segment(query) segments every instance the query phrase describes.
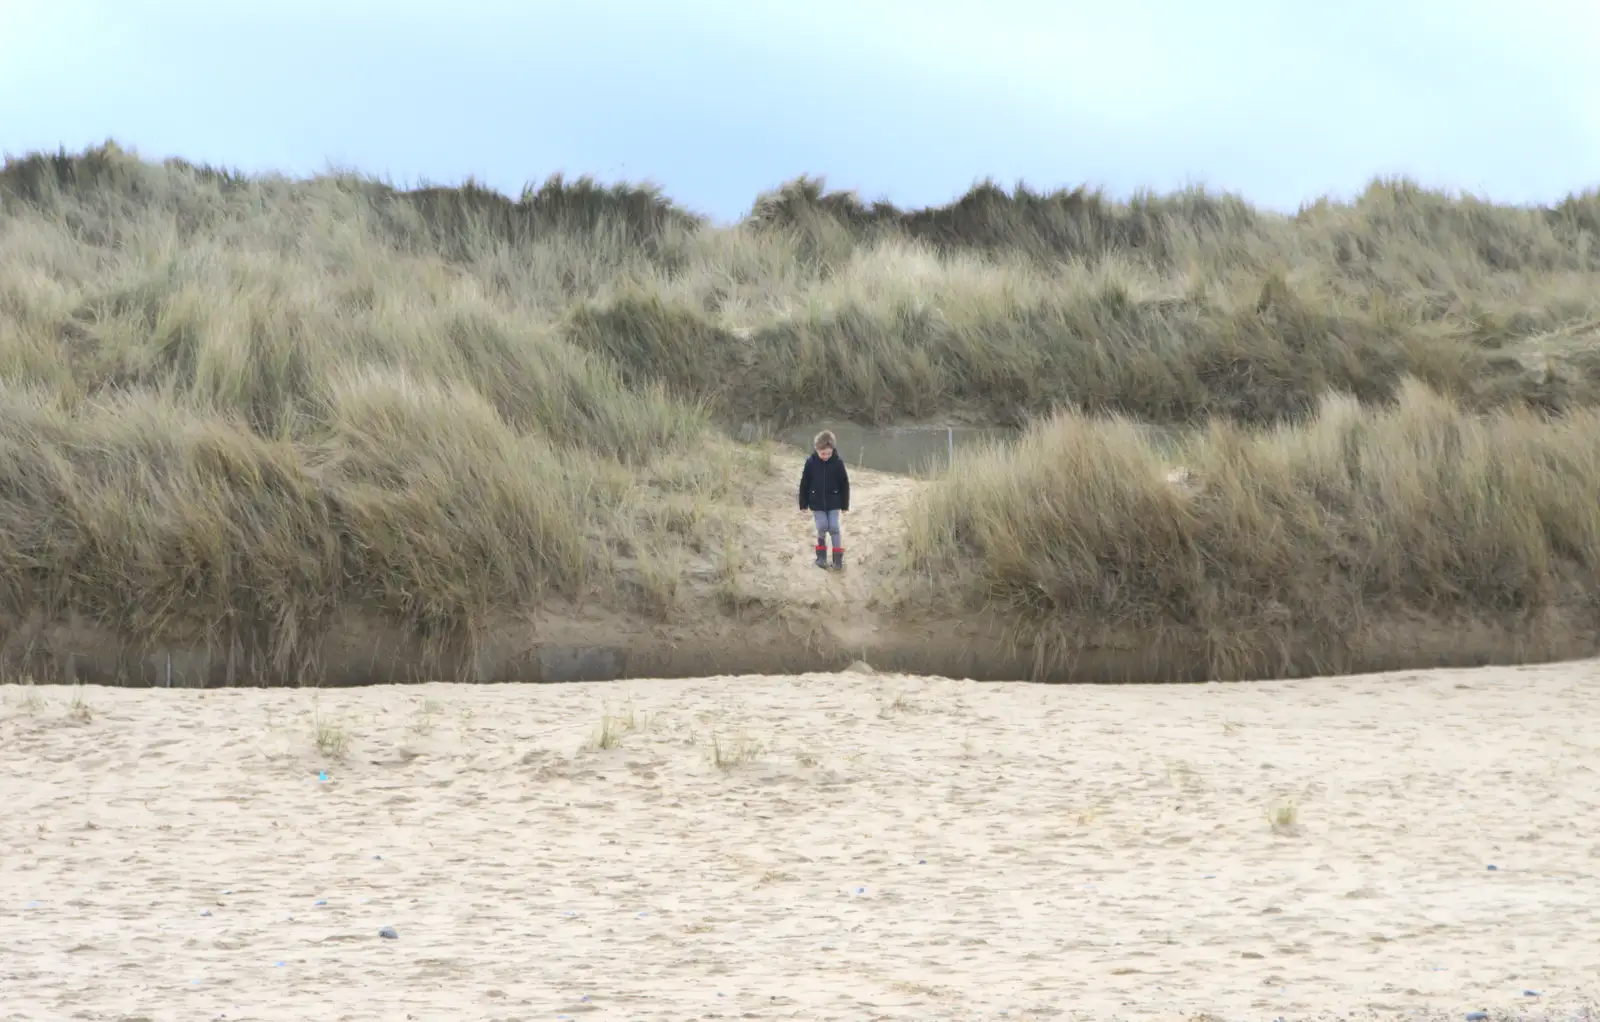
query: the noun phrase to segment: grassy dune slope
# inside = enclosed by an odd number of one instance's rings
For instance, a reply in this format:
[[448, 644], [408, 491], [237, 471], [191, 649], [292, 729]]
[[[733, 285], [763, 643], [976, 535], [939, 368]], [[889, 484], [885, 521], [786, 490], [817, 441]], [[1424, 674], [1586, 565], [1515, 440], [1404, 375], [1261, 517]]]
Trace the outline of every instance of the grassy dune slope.
[[[802, 413], [877, 423], [935, 417], [1038, 425], [1018, 450], [963, 465], [922, 500], [908, 523], [909, 567], [946, 600], [999, 599], [1038, 629], [1182, 627], [1209, 636], [1217, 668], [1227, 670], [1297, 632], [1337, 648], [1379, 612], [1468, 613], [1515, 624], [1553, 609], [1589, 614], [1600, 538], [1600, 463], [1589, 451], [1600, 414], [1600, 197], [1579, 195], [1553, 209], [1507, 209], [1393, 182], [1376, 183], [1353, 204], [1319, 203], [1287, 218], [1198, 191], [1119, 204], [1082, 192], [1039, 195], [980, 186], [947, 208], [907, 212], [828, 192], [805, 178], [759, 200], [741, 224], [717, 229], [651, 191], [555, 180], [514, 200], [473, 186], [405, 192], [355, 177], [251, 178], [180, 163], [148, 164], [110, 145], [82, 154], [13, 158], [0, 171], [0, 624], [85, 617], [135, 646], [204, 639], [236, 645], [256, 672], [295, 677], [338, 615], [356, 608], [438, 642], [471, 642], [493, 616], [563, 599], [595, 601], [631, 614], [671, 618], [688, 548], [711, 558], [732, 533], [768, 455], [720, 440], [717, 424]], [[1199, 427], [1186, 453], [1196, 484], [1173, 487], [1161, 460], [1115, 417]]]
[[1353, 656], [1387, 660], [1384, 644], [1415, 641], [1418, 627], [1494, 630], [1500, 659], [1569, 645], [1600, 628], [1600, 411], [1584, 407], [1553, 423], [1519, 407], [1476, 418], [1412, 380], [1390, 406], [1366, 410], [1344, 395], [1327, 399], [1312, 420], [1253, 435], [1225, 420], [1188, 437], [1176, 472], [1129, 423], [1064, 413], [1032, 431], [1012, 449], [961, 458], [951, 478], [914, 507], [910, 525], [911, 556], [922, 571], [941, 579], [956, 573], [968, 583], [952, 591], [970, 605], [981, 599], [1010, 607], [1065, 655], [1115, 636], [1172, 637], [1223, 676], [1269, 674], [1309, 660], [1333, 669]]

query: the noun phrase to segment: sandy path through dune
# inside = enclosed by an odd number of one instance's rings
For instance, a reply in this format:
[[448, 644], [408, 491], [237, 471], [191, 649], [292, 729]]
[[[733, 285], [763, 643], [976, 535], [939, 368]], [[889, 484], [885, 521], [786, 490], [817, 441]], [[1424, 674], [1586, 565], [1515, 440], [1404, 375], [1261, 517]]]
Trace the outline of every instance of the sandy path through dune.
[[[798, 511], [795, 480], [780, 472], [754, 489], [750, 511], [744, 523], [744, 547], [749, 553], [748, 569], [743, 580], [751, 595], [771, 604], [792, 606], [823, 630], [830, 645], [846, 651], [871, 644], [881, 624], [877, 611], [901, 555], [906, 512], [919, 484], [908, 477], [852, 468], [852, 510], [841, 516], [848, 561], [844, 572], [818, 570], [814, 564], [814, 526], [811, 513]], [[737, 622], [718, 620], [705, 626], [727, 631], [738, 628]]]
[[[349, 739], [343, 763], [318, 753], [310, 691], [87, 690], [78, 709], [72, 690], [4, 688], [0, 731], [0, 1019], [493, 1019], [614, 1018], [902, 1019], [1222, 1016], [1295, 1019], [1329, 1011], [1554, 1009], [1600, 994], [1600, 678], [1585, 664], [1228, 686], [1076, 688], [847, 675], [569, 686], [415, 686], [322, 692], [316, 709], [325, 746]], [[1298, 801], [1299, 832], [1275, 834], [1265, 815], [1280, 795]], [[586, 750], [607, 705], [625, 717], [611, 749]]]

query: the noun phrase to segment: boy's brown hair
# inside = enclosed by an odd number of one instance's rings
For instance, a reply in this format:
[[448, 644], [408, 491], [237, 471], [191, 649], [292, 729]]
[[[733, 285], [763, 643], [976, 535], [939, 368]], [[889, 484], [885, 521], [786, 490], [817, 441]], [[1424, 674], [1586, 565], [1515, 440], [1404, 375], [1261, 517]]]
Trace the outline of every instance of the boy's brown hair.
[[836, 440], [834, 434], [830, 431], [824, 430], [816, 435], [813, 444], [815, 450], [820, 450], [825, 448], [837, 449]]

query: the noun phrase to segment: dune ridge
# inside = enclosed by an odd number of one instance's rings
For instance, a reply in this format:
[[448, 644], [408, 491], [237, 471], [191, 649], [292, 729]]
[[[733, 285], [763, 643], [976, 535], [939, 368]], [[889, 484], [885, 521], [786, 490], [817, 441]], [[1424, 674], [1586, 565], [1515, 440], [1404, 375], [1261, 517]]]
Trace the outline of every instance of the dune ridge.
[[[1282, 217], [1203, 190], [1117, 202], [1080, 189], [1046, 194], [982, 183], [948, 207], [907, 211], [833, 192], [805, 177], [758, 198], [741, 223], [715, 226], [650, 189], [554, 179], [513, 199], [474, 185], [406, 190], [350, 174], [300, 180], [145, 160], [113, 145], [8, 159], [0, 174], [0, 669], [37, 680], [273, 684], [555, 675], [626, 658], [656, 672], [823, 668], [871, 657], [909, 669], [1003, 677], [1233, 678], [1448, 662], [1502, 662], [1593, 654], [1600, 474], [1591, 445], [1600, 385], [1596, 196], [1584, 193], [1548, 209], [1508, 208], [1395, 180]], [[852, 513], [852, 571], [827, 589], [796, 560], [809, 531], [787, 496], [798, 453], [759, 440], [785, 422], [820, 416], [840, 423], [965, 422], [1025, 428], [1021, 444], [966, 453], [937, 478], [882, 485]], [[1176, 427], [1177, 452], [1153, 445], [1135, 424]]]

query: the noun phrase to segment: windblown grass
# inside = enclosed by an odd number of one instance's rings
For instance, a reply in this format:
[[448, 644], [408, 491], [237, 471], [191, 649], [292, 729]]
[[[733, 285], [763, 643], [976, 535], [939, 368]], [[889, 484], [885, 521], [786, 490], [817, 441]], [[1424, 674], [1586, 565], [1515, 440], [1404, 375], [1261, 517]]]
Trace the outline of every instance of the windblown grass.
[[[243, 650], [242, 670], [287, 680], [315, 673], [316, 642], [343, 613], [375, 615], [435, 643], [472, 644], [495, 615], [588, 598], [663, 618], [674, 614], [684, 577], [701, 561], [738, 604], [738, 497], [765, 462], [716, 438], [717, 425], [802, 414], [875, 421], [937, 418], [1020, 424], [1061, 411], [1013, 454], [961, 465], [913, 523], [912, 549], [929, 571], [938, 536], [979, 548], [984, 590], [1035, 614], [1214, 628], [1241, 649], [1291, 622], [1330, 637], [1348, 634], [1376, 603], [1524, 614], [1592, 583], [1595, 462], [1583, 447], [1600, 405], [1600, 198], [1577, 195], [1553, 209], [1512, 209], [1378, 181], [1352, 204], [1318, 203], [1288, 218], [1199, 190], [1117, 204], [1083, 190], [1046, 195], [981, 186], [947, 208], [905, 212], [798, 181], [759, 198], [745, 222], [718, 229], [651, 190], [554, 179], [514, 200], [474, 185], [406, 191], [346, 174], [299, 180], [140, 160], [111, 144], [80, 154], [29, 154], [0, 169], [0, 623], [85, 617], [137, 647], [197, 640]], [[1160, 484], [1160, 467], [1123, 421], [1211, 426], [1188, 454], [1203, 487], [1193, 496]]]
[[1074, 637], [1180, 631], [1209, 645], [1212, 670], [1224, 675], [1250, 670], [1294, 647], [1339, 652], [1358, 642], [1371, 622], [1397, 614], [1430, 621], [1480, 621], [1537, 628], [1542, 616], [1558, 610], [1594, 620], [1600, 604], [1600, 411], [1584, 408], [1554, 423], [1520, 407], [1477, 417], [1413, 380], [1390, 407], [1364, 409], [1348, 396], [1329, 396], [1311, 420], [1256, 434], [1221, 419], [1184, 442], [1179, 473], [1131, 422], [1064, 413], [1035, 427], [1014, 447], [965, 453], [944, 482], [913, 509], [909, 531], [910, 560], [920, 571], [964, 577], [969, 585], [954, 590], [970, 607], [994, 602], [1018, 612], [1044, 632], [1067, 626]]
[[[751, 459], [710, 443], [708, 411], [650, 384], [628, 385], [606, 358], [573, 347], [530, 308], [492, 297], [483, 282], [440, 257], [395, 246], [367, 191], [344, 182], [250, 182], [98, 152], [66, 166], [68, 188], [27, 161], [5, 169], [0, 231], [0, 559], [0, 614], [13, 621], [81, 615], [135, 642], [202, 641], [238, 646], [250, 671], [291, 678], [308, 672], [316, 641], [344, 610], [379, 615], [441, 643], [471, 642], [490, 615], [593, 594], [628, 606], [656, 601], [657, 560], [715, 524], [706, 507], [743, 486]], [[660, 494], [687, 486], [702, 499], [676, 502]]]

